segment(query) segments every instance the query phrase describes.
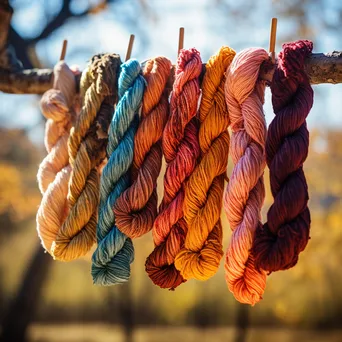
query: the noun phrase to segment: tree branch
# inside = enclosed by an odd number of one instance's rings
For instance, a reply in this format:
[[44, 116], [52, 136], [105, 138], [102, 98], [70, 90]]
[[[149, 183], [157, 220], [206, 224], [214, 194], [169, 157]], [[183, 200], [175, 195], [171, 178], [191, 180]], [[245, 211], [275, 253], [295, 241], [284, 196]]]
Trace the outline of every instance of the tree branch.
[[55, 18], [50, 21], [43, 30], [37, 37], [27, 40], [28, 45], [34, 44], [41, 40], [46, 38], [57, 29], [63, 25], [68, 19], [73, 18], [80, 18], [92, 13], [96, 13], [101, 11], [106, 8], [106, 4], [110, 1], [108, 0], [104, 0], [98, 4], [92, 7], [87, 8], [86, 10], [82, 12], [77, 14], [73, 13], [70, 9], [70, 0], [63, 0], [63, 4], [62, 8]]
[[9, 31], [9, 35], [8, 40], [14, 48], [16, 57], [21, 61], [22, 65], [26, 68], [33, 68], [34, 66], [28, 54], [28, 49], [29, 45], [26, 40], [22, 38], [12, 26], [10, 26]]
[[0, 4], [0, 33], [1, 31], [0, 40], [0, 51], [6, 47], [7, 40], [8, 34], [8, 29], [13, 12], [13, 10], [9, 4], [8, 1], [2, 1]]
[[76, 15], [71, 12], [70, 7], [70, 0], [63, 0], [63, 5], [60, 11], [45, 27], [39, 35], [31, 39], [27, 40], [28, 44], [34, 44], [41, 40], [46, 38], [57, 29], [63, 25], [69, 18], [77, 16], [81, 16], [86, 15], [88, 11], [87, 10], [80, 14], [81, 15]]
[[[50, 21], [40, 34], [35, 38], [28, 40], [23, 39], [12, 27], [9, 29], [13, 10], [9, 4], [8, 0], [0, 0], [0, 91], [17, 94], [41, 94], [52, 87], [53, 81], [53, 71], [50, 69], [32, 69], [32, 63], [27, 54], [27, 49], [29, 45], [34, 43], [49, 36], [54, 30], [63, 25], [64, 22], [71, 17], [80, 17], [103, 10], [111, 0], [104, 0], [95, 6], [91, 7], [79, 14], [72, 13], [70, 9], [70, 0], [63, 0], [63, 4], [62, 8], [56, 17]], [[342, 52], [335, 51], [327, 54], [319, 53], [313, 54], [307, 58], [305, 65], [305, 70], [310, 80], [311, 84], [330, 83], [334, 84], [338, 83], [342, 83]], [[8, 38], [18, 46], [22, 47], [17, 52], [23, 51], [18, 57], [24, 64], [27, 70], [21, 70], [21, 65], [15, 61], [8, 47]], [[260, 72], [260, 78], [271, 82], [273, 77], [275, 66], [270, 67], [269, 63], [265, 63]], [[172, 88], [173, 80], [173, 75], [171, 75], [166, 88]], [[205, 72], [205, 67], [203, 67], [202, 78]]]
[[310, 80], [310, 84], [330, 83], [335, 84], [342, 83], [342, 51], [334, 51], [326, 54], [321, 53], [313, 54], [305, 65], [305, 70]]
[[12, 8], [7, 0], [4, 0], [0, 2], [0, 67], [4, 68], [8, 68], [9, 62], [8, 54], [7, 52], [8, 30], [13, 13], [13, 9]]
[[38, 36], [34, 38], [30, 39], [28, 39], [28, 44], [34, 44], [41, 40], [46, 38], [54, 31], [63, 25], [65, 21], [71, 17], [72, 16], [72, 12], [70, 10], [70, 0], [63, 0], [63, 5], [59, 13], [49, 22]]
[[10, 42], [14, 49], [18, 59], [20, 60], [24, 67], [30, 69], [37, 65], [33, 65], [34, 63], [31, 59], [28, 53], [28, 48], [35, 45], [39, 41], [47, 38], [56, 30], [64, 24], [69, 18], [80, 18], [93, 13], [97, 13], [105, 9], [108, 3], [113, 2], [110, 0], [104, 0], [96, 5], [95, 6], [91, 6], [81, 13], [75, 14], [70, 9], [71, 0], [63, 0], [63, 4], [61, 9], [57, 15], [47, 24], [39, 35], [33, 38], [27, 39], [22, 38], [20, 34], [11, 26], [9, 24], [14, 10], [9, 5], [7, 0], [1, 0], [0, 7], [0, 66], [3, 67], [14, 62], [13, 56], [7, 56], [10, 51], [6, 51], [6, 43]]
[[[31, 69], [21, 70], [16, 72], [12, 72], [8, 70], [0, 69], [0, 91], [11, 94], [35, 94], [39, 95], [52, 88], [53, 84], [54, 77], [52, 69]], [[76, 87], [76, 91], [79, 92], [79, 86], [81, 74], [75, 75]]]
[[[306, 73], [309, 78], [311, 85], [327, 83], [334, 84], [342, 83], [342, 51], [332, 51], [334, 52], [323, 54], [325, 53], [314, 53], [309, 56], [306, 60], [304, 69]], [[272, 81], [273, 76], [275, 68], [270, 68], [265, 66], [260, 73], [260, 78], [268, 81]]]
[[12, 72], [4, 69], [0, 69], [0, 89], [2, 92], [16, 94], [43, 94], [47, 90], [51, 88], [53, 83], [53, 73], [51, 69], [29, 69], [16, 72]]
[[[0, 90], [7, 93], [26, 94], [41, 94], [52, 87], [53, 81], [53, 71], [50, 69], [30, 69], [13, 72], [4, 69], [0, 69]], [[305, 70], [310, 80], [310, 84], [317, 84], [328, 83], [333, 84], [342, 83], [342, 52], [333, 51], [335, 52], [325, 54], [321, 53], [316, 53], [307, 58], [305, 65]], [[265, 65], [260, 72], [260, 78], [271, 82], [275, 69]], [[173, 75], [172, 74], [166, 87], [172, 89], [173, 79]], [[205, 71], [204, 66], [202, 75]]]

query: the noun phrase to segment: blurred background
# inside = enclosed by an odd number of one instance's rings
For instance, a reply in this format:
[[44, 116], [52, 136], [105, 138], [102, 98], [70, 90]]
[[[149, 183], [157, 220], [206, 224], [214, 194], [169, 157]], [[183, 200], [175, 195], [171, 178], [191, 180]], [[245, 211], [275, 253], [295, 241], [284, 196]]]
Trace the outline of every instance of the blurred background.
[[[145, 260], [153, 248], [151, 233], [135, 241], [136, 255], [129, 284], [109, 288], [93, 286], [90, 273], [90, 256], [70, 263], [54, 262], [50, 256], [43, 253], [35, 228], [35, 216], [41, 197], [36, 181], [37, 168], [46, 153], [43, 146], [44, 121], [39, 109], [39, 95], [11, 95], [0, 93], [0, 320], [3, 331], [14, 331], [12, 342], [21, 342], [20, 334], [27, 329], [26, 341], [103, 341], [127, 342], [180, 341], [284, 342], [301, 341], [342, 341], [342, 202], [342, 85], [314, 85], [315, 103], [308, 120], [311, 137], [310, 154], [304, 168], [308, 180], [312, 218], [311, 239], [297, 266], [287, 272], [278, 272], [269, 276], [263, 300], [254, 307], [239, 304], [228, 290], [224, 279], [223, 264], [215, 276], [206, 282], [189, 281], [172, 292], [155, 287], [146, 274], [144, 267]], [[270, 19], [278, 16], [277, 52], [282, 43], [302, 38], [313, 40], [315, 52], [342, 50], [342, 2], [337, 0], [247, 0], [243, 1], [227, 0], [107, 0], [12, 0], [11, 4], [14, 10], [9, 40], [25, 68], [52, 68], [59, 58], [63, 39], [69, 39], [66, 60], [69, 65], [78, 64], [82, 70], [93, 54], [101, 52], [117, 52], [124, 58], [130, 33], [134, 33], [136, 38], [132, 56], [142, 60], [164, 54], [175, 62], [177, 51], [179, 26], [185, 26], [185, 48], [195, 47], [200, 51], [204, 62], [223, 45], [229, 45], [237, 51], [252, 46], [268, 48]], [[265, 111], [267, 123], [273, 118], [269, 89], [267, 89]], [[228, 246], [231, 231], [223, 213], [224, 227], [224, 247]], [[264, 218], [272, 199], [268, 188], [263, 212]], [[162, 176], [158, 186], [162, 189]]]

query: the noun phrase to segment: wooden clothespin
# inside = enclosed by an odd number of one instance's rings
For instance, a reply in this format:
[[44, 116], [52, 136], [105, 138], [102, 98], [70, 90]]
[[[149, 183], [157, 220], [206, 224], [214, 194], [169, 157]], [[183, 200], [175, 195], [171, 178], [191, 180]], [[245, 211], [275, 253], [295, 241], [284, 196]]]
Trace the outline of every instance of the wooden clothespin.
[[[169, 93], [168, 101], [170, 102], [172, 94], [172, 89], [174, 81], [175, 75], [176, 64], [175, 64], [172, 65], [171, 73], [167, 83], [166, 88]], [[180, 27], [179, 32], [178, 50], [177, 55], [177, 60], [180, 53], [184, 46], [184, 27]]]
[[273, 64], [275, 63], [275, 50], [276, 40], [277, 22], [277, 18], [272, 18], [271, 23], [270, 40], [269, 47], [269, 51], [271, 55], [271, 59]]
[[64, 40], [63, 42], [62, 49], [60, 57], [60, 59], [58, 60], [63, 61], [65, 58], [67, 46], [67, 40]]
[[181, 27], [179, 30], [179, 37], [178, 50], [177, 59], [178, 57], [181, 49], [182, 50], [184, 46], [184, 27]]
[[133, 46], [135, 37], [132, 33], [130, 36], [128, 47], [127, 49], [125, 61], [129, 60], [131, 57]]

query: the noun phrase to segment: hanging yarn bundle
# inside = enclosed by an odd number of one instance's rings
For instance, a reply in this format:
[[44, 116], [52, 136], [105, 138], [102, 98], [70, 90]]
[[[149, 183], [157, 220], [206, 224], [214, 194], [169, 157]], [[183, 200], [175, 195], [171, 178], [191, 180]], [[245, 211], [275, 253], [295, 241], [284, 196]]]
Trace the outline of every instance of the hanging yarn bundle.
[[[75, 118], [75, 114], [72, 107], [76, 93], [76, 83], [74, 75], [72, 71], [63, 60], [54, 67], [54, 81], [53, 88], [44, 93], [40, 102], [41, 109], [43, 114], [47, 119], [45, 129], [45, 146], [48, 153], [40, 165], [38, 171], [37, 178], [40, 191], [44, 195], [38, 212], [37, 219], [38, 224], [37, 229], [44, 249], [51, 253], [51, 247], [57, 233], [49, 228], [54, 226], [54, 220], [64, 216], [64, 212], [66, 205], [66, 193], [60, 190], [67, 188], [70, 172], [68, 150], [67, 145], [69, 136], [69, 132]], [[57, 218], [53, 216], [54, 212], [47, 203], [53, 202], [56, 197]]]
[[157, 57], [147, 61], [143, 73], [145, 79], [147, 84], [142, 103], [141, 119], [136, 133], [134, 139], [134, 153], [132, 169], [132, 185], [125, 191], [120, 196], [117, 200], [114, 207], [115, 219], [116, 224], [119, 230], [130, 238], [135, 238], [143, 235], [152, 229], [155, 217], [157, 216], [157, 195], [156, 186], [162, 163], [162, 153], [161, 140], [164, 127], [168, 117], [168, 107], [167, 94], [165, 89], [171, 70], [172, 63], [165, 57]]
[[167, 164], [164, 180], [164, 196], [159, 209], [159, 214], [154, 222], [153, 233], [155, 248], [146, 261], [146, 271], [153, 282], [162, 288], [174, 289], [185, 281], [174, 265], [174, 259], [183, 246], [187, 230], [187, 226], [183, 214], [185, 184], [195, 167], [200, 151], [198, 139], [198, 125], [196, 115], [200, 93], [199, 80], [202, 64], [199, 52], [195, 49], [181, 50], [177, 63], [173, 88], [170, 105], [170, 115], [164, 131], [162, 141], [163, 151]]
[[255, 231], [261, 224], [260, 217], [261, 208], [264, 202], [265, 192], [263, 180], [264, 169], [266, 164], [265, 155], [266, 125], [263, 110], [265, 82], [258, 79], [261, 64], [269, 59], [267, 52], [259, 48], [248, 48], [237, 54], [228, 70], [225, 93], [232, 130], [230, 153], [234, 163], [234, 167], [229, 184], [226, 189], [224, 200], [224, 206], [230, 226], [233, 232], [230, 245], [227, 250], [225, 267], [226, 279], [229, 289], [238, 301], [253, 305], [261, 299], [266, 285], [266, 276], [265, 272], [257, 270], [254, 265], [254, 259], [251, 252]]
[[272, 100], [275, 116], [269, 127], [266, 145], [267, 161], [270, 171], [271, 192], [274, 198], [274, 203], [270, 208], [267, 215], [267, 222], [257, 230], [253, 251], [255, 258], [256, 267], [272, 272], [291, 268], [297, 263], [299, 253], [305, 249], [309, 238], [310, 222], [310, 213], [307, 206], [308, 200], [308, 189], [302, 165], [308, 156], [309, 134], [306, 123], [306, 119], [313, 104], [313, 91], [304, 70], [304, 60], [312, 51], [313, 46], [312, 42], [305, 40], [300, 40], [295, 42], [284, 44], [278, 60], [278, 66], [275, 72], [271, 86], [272, 94]]
[[184, 247], [178, 254], [175, 260], [175, 265], [185, 279], [194, 278], [200, 280], [207, 280], [216, 273], [223, 255], [222, 244], [222, 226], [220, 218], [224, 185], [224, 179], [228, 160], [229, 146], [229, 135], [227, 130], [229, 123], [229, 117], [224, 96], [225, 72], [235, 56], [235, 51], [227, 47], [222, 47], [217, 55], [213, 56], [206, 64], [206, 72], [202, 84], [202, 96], [199, 114], [200, 123], [199, 136], [199, 142], [201, 150], [201, 160], [189, 178], [185, 191], [184, 212], [185, 219], [188, 225], [188, 230], [185, 241]]
[[113, 208], [121, 193], [125, 191], [130, 185], [130, 178], [129, 171], [133, 160], [134, 136], [136, 132], [139, 119], [138, 115], [140, 110], [145, 86], [145, 81], [141, 73], [141, 68], [139, 63], [136, 59], [132, 59], [122, 64], [118, 83], [119, 91], [119, 100], [112, 120], [110, 126], [107, 150], [108, 162], [103, 169], [101, 178], [100, 189], [100, 194], [99, 217], [97, 227], [97, 234], [98, 246], [92, 257], [92, 269], [91, 271], [94, 283], [102, 285], [111, 285], [126, 282], [130, 276], [130, 265], [133, 261], [134, 257], [134, 251], [132, 241], [116, 227], [116, 219]]
[[47, 229], [53, 240], [51, 248], [51, 253], [55, 259], [69, 261], [77, 258], [87, 253], [94, 242], [97, 217], [98, 195], [99, 182], [97, 169], [105, 157], [104, 151], [107, 141], [107, 130], [113, 111], [113, 105], [117, 97], [117, 79], [116, 75], [121, 62], [119, 56], [114, 54], [105, 54], [94, 56], [87, 69], [83, 72], [81, 82], [81, 93], [85, 95], [82, 108], [74, 126], [71, 130], [68, 143], [69, 161], [71, 169], [64, 169], [57, 175], [56, 182], [58, 186], [48, 198], [44, 196], [41, 207], [49, 208], [49, 214], [45, 215], [43, 210], [39, 210], [37, 217], [38, 230]]

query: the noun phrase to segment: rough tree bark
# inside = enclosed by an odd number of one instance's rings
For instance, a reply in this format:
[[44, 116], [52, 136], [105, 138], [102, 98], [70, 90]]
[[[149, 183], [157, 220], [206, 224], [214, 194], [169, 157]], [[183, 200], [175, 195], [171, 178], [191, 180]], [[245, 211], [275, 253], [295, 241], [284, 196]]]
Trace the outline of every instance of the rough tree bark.
[[[0, 68], [0, 91], [7, 93], [18, 94], [42, 94], [47, 90], [51, 88], [53, 83], [53, 71], [50, 69], [31, 69], [15, 71], [5, 70]], [[314, 53], [306, 59], [305, 70], [310, 80], [310, 84], [319, 84], [326, 83], [335, 84], [342, 83], [342, 51], [334, 51], [330, 53]], [[273, 76], [274, 70], [273, 68], [266, 67], [261, 69], [260, 78], [271, 81]], [[173, 78], [171, 76], [168, 84], [170, 88], [172, 88]]]
[[[334, 51], [327, 53], [313, 53], [306, 59], [305, 64], [305, 71], [309, 78], [311, 85], [327, 83], [334, 84], [342, 83], [342, 51]], [[265, 67], [261, 70], [260, 74], [260, 78], [265, 79], [271, 82], [274, 72], [274, 68]]]
[[53, 73], [51, 69], [33, 69], [21, 70], [16, 72], [12, 72], [9, 70], [4, 69], [0, 69], [0, 90], [6, 93], [19, 94], [43, 94], [47, 90], [51, 88], [53, 83]]
[[[20, 94], [42, 94], [47, 90], [51, 88], [53, 83], [53, 71], [50, 69], [21, 69], [20, 64], [14, 61], [13, 55], [8, 48], [8, 38], [17, 41], [22, 39], [12, 27], [10, 31], [10, 23], [13, 12], [7, 0], [0, 0], [0, 91], [7, 93]], [[342, 52], [335, 51], [327, 54], [319, 53], [312, 54], [306, 61], [305, 70], [312, 84], [329, 83], [335, 84], [342, 83]], [[63, 0], [63, 7], [59, 14], [50, 22], [38, 37], [28, 41], [19, 41], [20, 45], [25, 45], [25, 49], [29, 46], [46, 37], [73, 15], [72, 14], [69, 7], [71, 1]], [[260, 77], [271, 82], [275, 70], [268, 65], [261, 69]], [[26, 55], [20, 54], [21, 58], [25, 60], [25, 66], [33, 67]], [[76, 16], [81, 17], [97, 9], [91, 8]], [[173, 76], [171, 76], [168, 83], [169, 88], [172, 88]], [[203, 66], [203, 73], [206, 71]], [[8, 32], [11, 32], [9, 37]]]

